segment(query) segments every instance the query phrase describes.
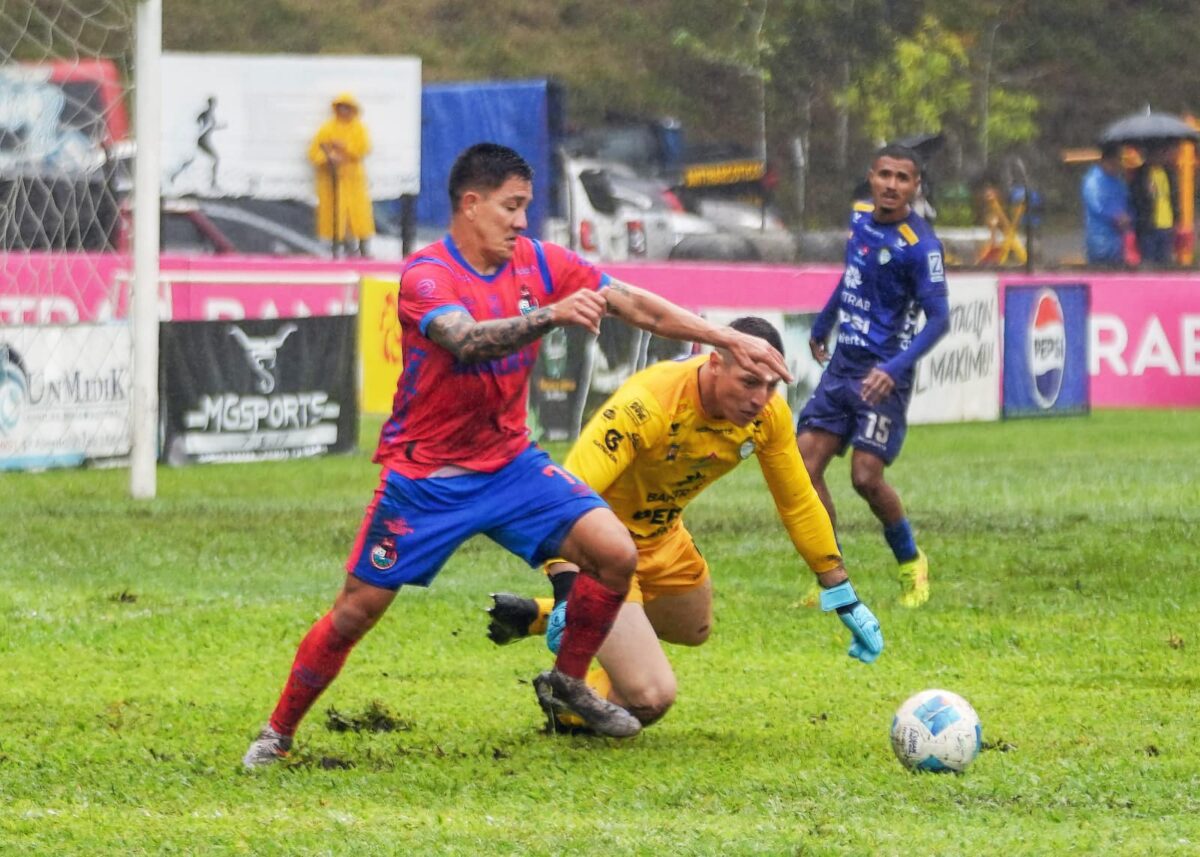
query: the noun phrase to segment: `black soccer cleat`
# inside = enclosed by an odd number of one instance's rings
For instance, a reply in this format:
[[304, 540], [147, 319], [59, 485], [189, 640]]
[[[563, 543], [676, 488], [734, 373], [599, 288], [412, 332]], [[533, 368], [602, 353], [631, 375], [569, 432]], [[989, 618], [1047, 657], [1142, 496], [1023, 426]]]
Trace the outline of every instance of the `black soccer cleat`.
[[531, 627], [539, 620], [539, 610], [537, 602], [531, 598], [525, 598], [509, 593], [491, 593], [494, 604], [486, 610], [490, 617], [487, 634], [488, 638], [497, 645], [504, 645], [529, 636], [533, 633]]
[[559, 714], [573, 714], [578, 716], [586, 727], [601, 735], [618, 738], [632, 737], [641, 730], [641, 722], [626, 709], [600, 697], [582, 679], [569, 676], [555, 669], [540, 673], [533, 682], [538, 701], [548, 720], [547, 732], [558, 732]]

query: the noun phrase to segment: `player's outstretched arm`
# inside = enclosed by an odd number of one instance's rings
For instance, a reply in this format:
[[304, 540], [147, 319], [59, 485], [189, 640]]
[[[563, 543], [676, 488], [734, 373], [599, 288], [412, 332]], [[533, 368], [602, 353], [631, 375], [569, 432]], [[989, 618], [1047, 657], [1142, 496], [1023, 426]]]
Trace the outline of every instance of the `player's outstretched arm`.
[[430, 321], [427, 331], [429, 338], [452, 353], [460, 363], [477, 363], [513, 354], [555, 327], [574, 325], [581, 326], [594, 333], [598, 333], [600, 320], [605, 312], [605, 299], [595, 292], [580, 290], [559, 302], [522, 316], [478, 322], [465, 312], [448, 312]]
[[789, 382], [793, 379], [781, 355], [763, 339], [745, 334], [727, 327], [719, 327], [665, 299], [646, 290], [613, 279], [608, 288], [603, 290], [609, 312], [631, 325], [666, 338], [701, 343], [728, 350], [739, 365], [764, 380], [772, 383], [779, 379]]
[[868, 664], [875, 661], [885, 646], [879, 623], [873, 612], [860, 601], [844, 570], [840, 570], [840, 575], [834, 572], [819, 577], [823, 586], [828, 586], [827, 578], [842, 577], [842, 581], [822, 590], [820, 596], [820, 607], [824, 612], [836, 611], [840, 619], [853, 635], [848, 655]]

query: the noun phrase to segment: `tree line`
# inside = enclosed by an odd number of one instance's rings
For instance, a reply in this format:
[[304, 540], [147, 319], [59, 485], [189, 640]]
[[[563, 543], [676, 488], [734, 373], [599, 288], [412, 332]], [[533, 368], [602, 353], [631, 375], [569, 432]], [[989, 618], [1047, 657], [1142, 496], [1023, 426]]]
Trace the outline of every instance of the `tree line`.
[[257, 0], [172, 0], [164, 9], [164, 46], [167, 50], [418, 55], [427, 81], [551, 76], [566, 85], [570, 123], [592, 126], [611, 114], [680, 118], [691, 140], [736, 142], [763, 153], [783, 177], [779, 201], [792, 215], [817, 220], [837, 215], [878, 141], [940, 132], [945, 142], [935, 164], [942, 181], [964, 184], [987, 178], [1003, 182], [1018, 162], [1044, 187], [1048, 201], [1073, 199], [1078, 176], [1059, 162], [1062, 149], [1091, 145], [1105, 123], [1146, 106], [1184, 114], [1194, 106], [1186, 63], [1200, 41], [1200, 19], [1186, 0], [1156, 0], [1152, 3], [1111, 0], [910, 0], [661, 0], [600, 4], [574, 0], [402, 0]]

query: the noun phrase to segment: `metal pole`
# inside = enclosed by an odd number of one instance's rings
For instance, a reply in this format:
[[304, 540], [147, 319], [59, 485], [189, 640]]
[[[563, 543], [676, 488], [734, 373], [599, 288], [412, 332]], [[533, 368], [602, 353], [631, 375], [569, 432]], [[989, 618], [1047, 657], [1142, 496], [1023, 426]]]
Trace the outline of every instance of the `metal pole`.
[[135, 131], [136, 149], [133, 216], [134, 236], [134, 276], [131, 305], [131, 330], [133, 350], [133, 377], [131, 403], [131, 468], [130, 489], [133, 499], [153, 499], [156, 495], [156, 466], [158, 451], [158, 309], [160, 170], [162, 0], [140, 0], [136, 20], [135, 85]]

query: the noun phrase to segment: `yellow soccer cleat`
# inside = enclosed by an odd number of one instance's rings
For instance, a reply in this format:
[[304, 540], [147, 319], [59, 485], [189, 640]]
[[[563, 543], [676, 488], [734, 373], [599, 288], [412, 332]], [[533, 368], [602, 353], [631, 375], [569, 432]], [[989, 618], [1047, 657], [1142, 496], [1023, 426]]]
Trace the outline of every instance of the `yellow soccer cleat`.
[[927, 602], [930, 596], [928, 560], [923, 551], [919, 550], [917, 557], [899, 565], [898, 576], [901, 588], [900, 605], [909, 608], [918, 608]]

